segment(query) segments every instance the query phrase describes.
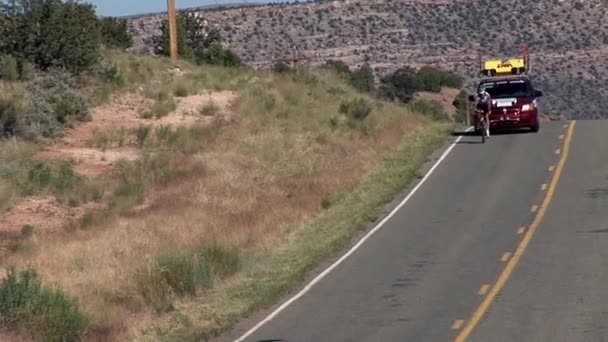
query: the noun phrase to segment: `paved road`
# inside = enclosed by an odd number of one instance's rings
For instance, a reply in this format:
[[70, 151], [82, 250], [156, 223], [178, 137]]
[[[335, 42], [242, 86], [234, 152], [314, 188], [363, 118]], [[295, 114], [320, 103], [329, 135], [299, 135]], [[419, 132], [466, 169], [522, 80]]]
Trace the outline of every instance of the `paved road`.
[[[569, 156], [562, 171], [558, 164], [564, 153], [563, 140], [568, 140], [565, 122], [546, 123], [537, 134], [514, 134], [496, 135], [486, 144], [478, 144], [478, 137], [465, 137], [406, 205], [380, 230], [348, 259], [302, 297], [249, 337], [245, 341], [451, 341], [471, 324], [471, 316], [490, 295], [507, 266], [519, 260], [503, 287], [472, 330], [469, 341], [608, 341], [608, 176], [608, 122], [578, 121], [574, 127]], [[248, 321], [224, 337], [233, 340], [252, 326]], [[520, 259], [512, 256], [528, 234], [532, 239]], [[532, 236], [530, 231], [539, 212], [545, 214]], [[556, 173], [561, 175], [553, 190], [551, 183]], [[553, 199], [545, 211], [542, 204], [548, 197]]]

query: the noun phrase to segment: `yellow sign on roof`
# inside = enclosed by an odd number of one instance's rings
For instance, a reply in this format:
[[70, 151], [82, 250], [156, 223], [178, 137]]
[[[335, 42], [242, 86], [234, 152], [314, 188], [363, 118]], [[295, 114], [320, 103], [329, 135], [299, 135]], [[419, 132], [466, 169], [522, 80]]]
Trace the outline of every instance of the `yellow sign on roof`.
[[526, 62], [525, 58], [508, 58], [510, 59], [498, 60], [500, 59], [487, 60], [483, 62], [481, 73], [487, 76], [522, 74], [526, 71]]

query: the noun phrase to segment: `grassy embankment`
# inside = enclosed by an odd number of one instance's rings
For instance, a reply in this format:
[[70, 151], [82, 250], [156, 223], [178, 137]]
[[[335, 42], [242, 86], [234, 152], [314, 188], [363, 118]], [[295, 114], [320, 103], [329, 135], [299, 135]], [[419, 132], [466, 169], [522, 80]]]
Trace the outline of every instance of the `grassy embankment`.
[[[81, 80], [89, 99], [97, 104], [109, 101], [112, 93], [133, 91], [155, 102], [148, 117], [161, 117], [174, 109], [174, 99], [208, 90], [232, 90], [240, 94], [233, 104], [231, 120], [221, 120], [213, 102], [201, 101], [199, 115], [218, 117], [209, 124], [186, 127], [140, 127], [119, 133], [120, 129], [96, 134], [97, 145], [103, 148], [130, 145], [142, 152], [139, 161], [118, 163], [114, 173], [91, 179], [72, 173], [68, 163], [48, 163], [48, 170], [37, 165], [34, 156], [39, 144], [13, 139], [1, 143], [1, 165], [12, 165], [11, 173], [1, 168], [0, 203], [5, 208], [32, 194], [51, 194], [72, 207], [95, 201], [106, 209], [91, 212], [59, 232], [45, 233], [44, 227], [22, 228], [9, 255], [2, 260], [2, 266], [30, 267], [38, 271], [43, 283], [59, 288], [78, 305], [63, 305], [56, 315], [71, 314], [60, 329], [53, 320], [41, 323], [27, 314], [3, 323], [5, 328], [42, 336], [57, 330], [56, 336], [106, 337], [149, 340], [178, 337], [193, 339], [217, 334], [244, 314], [268, 305], [296, 284], [322, 260], [344, 247], [355, 233], [378, 218], [382, 206], [417, 176], [417, 171], [430, 153], [444, 141], [453, 124], [437, 119], [436, 113], [415, 113], [402, 105], [384, 102], [355, 91], [339, 77], [326, 70], [301, 70], [280, 74], [183, 64], [184, 76], [174, 76], [167, 60], [113, 53], [110, 58], [117, 66], [115, 82], [101, 82], [95, 79]], [[25, 84], [12, 85], [10, 91], [25, 93]], [[11, 284], [0, 286], [0, 313], [4, 304], [3, 292]], [[133, 211], [145, 201], [144, 209]]]

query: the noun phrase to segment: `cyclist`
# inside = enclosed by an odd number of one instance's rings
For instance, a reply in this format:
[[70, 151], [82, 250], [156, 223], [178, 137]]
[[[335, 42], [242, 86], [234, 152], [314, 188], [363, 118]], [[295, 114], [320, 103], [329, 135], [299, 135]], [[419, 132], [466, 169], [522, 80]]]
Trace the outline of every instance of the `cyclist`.
[[477, 112], [483, 113], [485, 120], [486, 132], [482, 132], [482, 134], [486, 134], [486, 137], [490, 138], [490, 131], [489, 127], [490, 127], [489, 115], [491, 111], [492, 105], [492, 100], [490, 94], [484, 89], [480, 89], [477, 93], [476, 102], [476, 106]]

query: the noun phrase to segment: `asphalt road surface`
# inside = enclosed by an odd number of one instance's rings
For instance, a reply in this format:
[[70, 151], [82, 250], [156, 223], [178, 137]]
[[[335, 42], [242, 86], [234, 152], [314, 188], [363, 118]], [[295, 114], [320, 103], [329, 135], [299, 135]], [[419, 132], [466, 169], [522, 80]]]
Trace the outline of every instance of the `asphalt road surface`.
[[[480, 144], [477, 136], [464, 136], [415, 194], [392, 218], [354, 253], [305, 294], [247, 337], [243, 341], [454, 341], [608, 341], [608, 121], [546, 122], [539, 133], [496, 134], [485, 144]], [[250, 318], [222, 338], [235, 340], [257, 323]], [[258, 321], [271, 311], [256, 316]]]

